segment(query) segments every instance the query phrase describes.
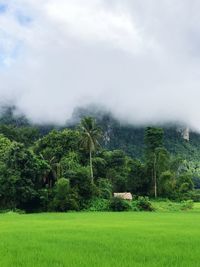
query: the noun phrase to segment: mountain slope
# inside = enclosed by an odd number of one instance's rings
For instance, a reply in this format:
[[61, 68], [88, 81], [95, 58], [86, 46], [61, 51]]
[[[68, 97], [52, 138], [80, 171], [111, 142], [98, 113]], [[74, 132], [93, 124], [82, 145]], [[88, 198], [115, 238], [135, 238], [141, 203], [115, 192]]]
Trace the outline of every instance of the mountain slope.
[[[28, 144], [28, 138], [34, 135], [34, 139], [46, 134], [53, 129], [63, 129], [63, 127], [76, 127], [82, 117], [87, 116], [92, 116], [96, 118], [98, 123], [103, 131], [103, 139], [102, 146], [110, 150], [117, 149], [122, 149], [130, 156], [138, 158], [142, 158], [144, 146], [144, 135], [145, 127], [139, 127], [128, 124], [122, 123], [116, 119], [109, 113], [93, 107], [91, 108], [80, 108], [75, 111], [70, 121], [68, 121], [66, 125], [61, 128], [51, 125], [33, 125], [28, 121], [24, 115], [16, 115], [15, 108], [13, 107], [3, 108], [0, 118], [0, 132], [7, 136], [9, 138], [14, 139], [14, 136], [18, 136], [19, 142], [22, 133], [18, 130], [22, 127], [27, 127], [37, 129], [40, 135], [29, 130], [25, 140]], [[178, 154], [190, 161], [200, 161], [200, 134], [195, 132], [190, 132], [190, 142], [184, 140], [179, 125], [168, 125], [170, 124], [162, 126], [164, 130], [164, 143], [167, 149], [173, 154]], [[11, 127], [11, 129], [4, 128], [7, 127]], [[31, 143], [34, 140], [30, 140]]]

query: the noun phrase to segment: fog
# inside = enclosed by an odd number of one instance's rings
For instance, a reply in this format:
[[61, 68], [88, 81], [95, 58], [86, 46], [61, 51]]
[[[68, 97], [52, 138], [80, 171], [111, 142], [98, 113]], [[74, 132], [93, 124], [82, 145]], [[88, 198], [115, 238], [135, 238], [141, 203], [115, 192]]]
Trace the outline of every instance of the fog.
[[0, 0], [0, 93], [1, 105], [8, 103], [14, 103], [21, 112], [34, 122], [45, 123], [56, 123], [61, 124], [71, 117], [73, 110], [78, 106], [85, 106], [92, 103], [102, 106], [107, 110], [113, 112], [116, 117], [123, 121], [136, 124], [175, 122], [180, 121], [200, 130], [200, 107], [199, 103], [200, 93], [200, 22], [199, 18], [200, 2], [196, 0], [148, 0], [144, 1], [138, 0], [10, 0], [4, 1]]

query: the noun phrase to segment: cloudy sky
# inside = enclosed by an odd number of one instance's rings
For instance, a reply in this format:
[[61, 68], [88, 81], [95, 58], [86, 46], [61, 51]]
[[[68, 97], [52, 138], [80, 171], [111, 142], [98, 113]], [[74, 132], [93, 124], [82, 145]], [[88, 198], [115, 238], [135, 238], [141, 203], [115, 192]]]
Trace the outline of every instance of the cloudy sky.
[[200, 6], [200, 1], [194, 0], [72, 0], [0, 0], [0, 97], [2, 105], [10, 100], [15, 103], [21, 112], [25, 112], [28, 117], [37, 122], [56, 122], [61, 123], [71, 116], [74, 107], [94, 103], [102, 105], [107, 109], [113, 111], [116, 116], [134, 123], [141, 123], [173, 121], [180, 120], [200, 129], [200, 22], [199, 18]]

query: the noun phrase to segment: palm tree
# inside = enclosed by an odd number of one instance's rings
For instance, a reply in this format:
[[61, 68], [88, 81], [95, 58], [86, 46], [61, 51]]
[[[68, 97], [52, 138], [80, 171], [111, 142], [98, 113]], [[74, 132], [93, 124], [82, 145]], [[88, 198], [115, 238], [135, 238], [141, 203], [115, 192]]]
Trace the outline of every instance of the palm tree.
[[81, 130], [81, 143], [80, 141], [81, 146], [89, 152], [90, 170], [91, 178], [93, 184], [94, 181], [93, 168], [92, 155], [96, 150], [99, 145], [99, 140], [101, 137], [101, 131], [99, 127], [97, 127], [95, 120], [91, 117], [86, 117], [81, 120], [80, 128]]

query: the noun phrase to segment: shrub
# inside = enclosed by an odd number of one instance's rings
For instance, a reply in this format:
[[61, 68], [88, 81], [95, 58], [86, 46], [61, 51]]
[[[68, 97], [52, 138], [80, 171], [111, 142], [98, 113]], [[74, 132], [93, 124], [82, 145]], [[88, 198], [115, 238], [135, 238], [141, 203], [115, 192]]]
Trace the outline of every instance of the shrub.
[[58, 197], [58, 198], [63, 199], [61, 198], [65, 198], [65, 197], [69, 191], [69, 180], [64, 178], [60, 178], [56, 183], [56, 193]]
[[101, 199], [95, 198], [97, 199], [93, 199], [92, 202], [91, 200], [87, 209], [87, 210], [92, 211], [108, 211], [109, 209], [109, 203], [110, 203], [108, 199]]
[[5, 210], [0, 210], [0, 215], [1, 213], [4, 214], [4, 213], [11, 214], [23, 214], [27, 213], [23, 210], [17, 209], [9, 210], [11, 209], [7, 209]]
[[140, 210], [137, 205], [137, 201], [132, 201], [131, 204], [131, 210], [134, 211], [140, 211]]
[[198, 189], [199, 190], [194, 190], [190, 191], [183, 195], [183, 199], [186, 200], [193, 200], [195, 202], [200, 202], [200, 190]]
[[115, 211], [126, 211], [131, 210], [131, 204], [127, 201], [117, 197], [115, 197], [111, 199], [109, 207], [110, 207], [110, 210]]
[[100, 198], [106, 199], [110, 199], [112, 196], [112, 185], [109, 179], [104, 179], [102, 178], [98, 180], [98, 184], [99, 194]]
[[154, 209], [154, 207], [153, 207], [151, 202], [150, 202], [148, 197], [141, 197], [143, 196], [139, 197], [138, 198], [136, 202], [136, 208], [137, 206], [138, 210], [143, 211], [153, 211]]
[[69, 180], [64, 178], [61, 178], [56, 182], [55, 187], [55, 196], [53, 200], [53, 207], [54, 207], [56, 211], [64, 211], [68, 210], [68, 200], [69, 184]]
[[192, 209], [193, 208], [194, 202], [191, 200], [184, 200], [186, 201], [182, 201], [181, 204], [181, 210], [185, 210]]
[[54, 195], [55, 193], [54, 197], [50, 203], [48, 207], [49, 210], [54, 211], [58, 211], [62, 212], [72, 210], [79, 210], [78, 195], [76, 191], [76, 190], [71, 189], [69, 184], [69, 180], [64, 178], [60, 178], [56, 184], [55, 186]]
[[68, 195], [68, 199], [67, 204], [68, 204], [67, 208], [68, 206], [68, 210], [76, 210], [76, 211], [80, 210], [80, 205], [77, 191], [74, 189], [70, 189]]

